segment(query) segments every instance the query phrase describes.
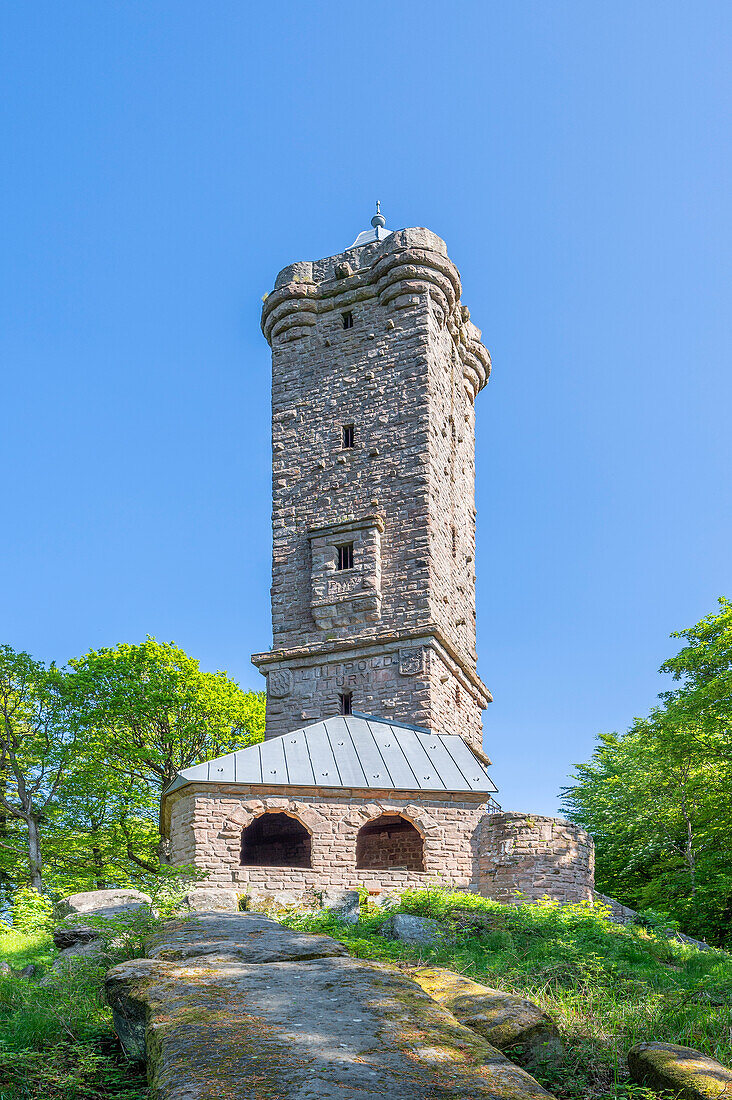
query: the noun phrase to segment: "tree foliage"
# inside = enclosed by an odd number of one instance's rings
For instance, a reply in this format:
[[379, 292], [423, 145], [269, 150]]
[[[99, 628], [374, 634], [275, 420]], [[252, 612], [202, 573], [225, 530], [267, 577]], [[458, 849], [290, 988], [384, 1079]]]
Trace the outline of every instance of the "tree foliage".
[[36, 889], [46, 886], [62, 893], [127, 884], [149, 887], [165, 873], [165, 849], [159, 829], [162, 791], [182, 768], [263, 739], [265, 693], [245, 692], [223, 672], [206, 672], [178, 646], [148, 638], [145, 642], [92, 651], [69, 662], [68, 668], [46, 667], [28, 655], [0, 645], [0, 894], [29, 883]]
[[636, 908], [655, 908], [670, 913], [689, 932], [728, 944], [732, 938], [732, 604], [722, 597], [718, 610], [691, 627], [671, 636], [685, 642], [679, 652], [663, 664], [660, 671], [673, 677], [674, 686], [660, 695], [661, 702], [646, 718], [636, 719], [625, 734], [602, 734], [590, 761], [576, 768], [576, 781], [562, 792], [567, 815], [594, 835], [597, 849], [597, 882], [599, 889]]
[[[39, 889], [42, 882], [41, 826], [44, 816], [75, 762], [77, 736], [63, 692], [64, 677], [53, 666], [49, 669], [25, 652], [17, 653], [4, 644], [0, 650], [0, 806], [15, 822], [23, 824], [28, 858], [28, 872], [31, 885]], [[5, 817], [2, 844], [16, 851]]]

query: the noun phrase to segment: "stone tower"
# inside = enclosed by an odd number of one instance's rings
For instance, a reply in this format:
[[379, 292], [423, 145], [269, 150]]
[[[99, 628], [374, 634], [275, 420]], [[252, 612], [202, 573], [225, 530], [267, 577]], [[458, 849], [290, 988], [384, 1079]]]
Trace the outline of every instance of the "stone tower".
[[460, 299], [462, 283], [442, 240], [423, 227], [388, 232], [380, 213], [347, 251], [318, 261], [295, 263], [281, 271], [264, 303], [261, 327], [272, 348], [273, 558], [272, 608], [273, 649], [251, 658], [267, 679], [267, 740], [317, 720], [353, 710], [462, 737], [481, 749], [481, 713], [491, 698], [477, 673], [475, 611], [474, 398], [487, 381], [491, 360]]

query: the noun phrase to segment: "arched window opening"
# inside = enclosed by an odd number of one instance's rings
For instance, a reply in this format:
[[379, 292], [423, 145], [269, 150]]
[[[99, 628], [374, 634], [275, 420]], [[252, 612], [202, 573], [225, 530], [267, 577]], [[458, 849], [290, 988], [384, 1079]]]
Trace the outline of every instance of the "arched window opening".
[[311, 836], [307, 829], [296, 819], [282, 813], [265, 813], [259, 817], [242, 832], [241, 863], [246, 866], [311, 867]]
[[424, 871], [423, 838], [415, 827], [405, 819], [395, 814], [385, 814], [365, 824], [358, 832], [356, 850], [356, 869]]

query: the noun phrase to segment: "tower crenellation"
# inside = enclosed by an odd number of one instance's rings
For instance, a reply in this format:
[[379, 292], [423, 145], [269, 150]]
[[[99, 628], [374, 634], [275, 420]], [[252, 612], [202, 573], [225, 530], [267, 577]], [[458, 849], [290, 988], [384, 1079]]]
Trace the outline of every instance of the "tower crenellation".
[[267, 678], [267, 739], [302, 725], [352, 709], [465, 737], [475, 748], [481, 745], [481, 712], [491, 698], [477, 674], [475, 616], [474, 398], [487, 381], [491, 360], [461, 300], [460, 276], [439, 236], [420, 228], [388, 232], [378, 212], [372, 227], [344, 252], [318, 261], [294, 263], [281, 271], [262, 309], [262, 329], [272, 348], [273, 540], [272, 601], [273, 647], [252, 659]]

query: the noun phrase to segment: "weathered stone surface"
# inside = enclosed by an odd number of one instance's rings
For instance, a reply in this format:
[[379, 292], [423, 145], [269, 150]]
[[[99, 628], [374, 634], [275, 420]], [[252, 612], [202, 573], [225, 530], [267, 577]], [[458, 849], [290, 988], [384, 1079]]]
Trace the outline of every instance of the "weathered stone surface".
[[446, 929], [437, 921], [432, 919], [400, 913], [395, 913], [390, 916], [380, 929], [380, 934], [389, 939], [398, 940], [407, 944], [424, 945], [433, 943]]
[[347, 923], [357, 923], [360, 916], [360, 895], [358, 890], [343, 891], [333, 890], [327, 890], [322, 893], [322, 908], [330, 912], [339, 919]]
[[148, 895], [136, 890], [126, 889], [105, 889], [78, 893], [61, 900], [55, 907], [54, 914], [57, 919], [63, 919], [73, 914], [90, 913], [108, 918], [123, 914], [151, 905], [151, 899]]
[[228, 914], [213, 912], [197, 914], [193, 919], [169, 922], [163, 931], [150, 937], [146, 944], [147, 953], [151, 958], [172, 961], [184, 961], [191, 966], [212, 966], [240, 961], [251, 963], [260, 963], [288, 959], [309, 959], [347, 954], [344, 946], [328, 936], [306, 934], [285, 928], [276, 921], [255, 913]]
[[563, 1050], [556, 1025], [539, 1007], [527, 999], [482, 985], [450, 970], [435, 968], [418, 968], [410, 973], [413, 979], [432, 997], [451, 1011], [459, 1021], [476, 1031], [496, 1047], [503, 1050], [519, 1047], [533, 1060], [554, 1058]]
[[636, 1044], [628, 1053], [628, 1066], [633, 1081], [651, 1088], [669, 1090], [682, 1100], [727, 1100], [732, 1094], [732, 1071], [714, 1059], [692, 1048], [657, 1042]]
[[237, 912], [239, 908], [239, 899], [236, 891], [221, 888], [199, 887], [188, 892], [184, 899], [184, 904], [193, 911], [222, 911]]
[[118, 1032], [129, 1054], [140, 1058], [147, 1049], [149, 1079], [154, 1100], [205, 1100], [225, 1096], [229, 1100], [250, 1100], [257, 1090], [282, 1100], [375, 1100], [388, 1096], [406, 1100], [538, 1100], [549, 1096], [534, 1079], [507, 1060], [499, 1051], [459, 1023], [407, 977], [361, 961], [343, 957], [251, 965], [239, 963], [212, 970], [146, 958], [117, 966], [107, 975], [107, 995]]
[[61, 951], [82, 944], [88, 944], [100, 938], [99, 930], [89, 926], [79, 925], [62, 926], [52, 929], [52, 936], [55, 946]]
[[0, 961], [0, 975], [8, 976], [12, 974], [12, 968], [8, 962], [3, 960], [4, 961]]
[[100, 965], [109, 965], [110, 958], [100, 940], [87, 943], [79, 943], [62, 950], [53, 963], [53, 970], [58, 972], [71, 969], [79, 963], [91, 962]]

